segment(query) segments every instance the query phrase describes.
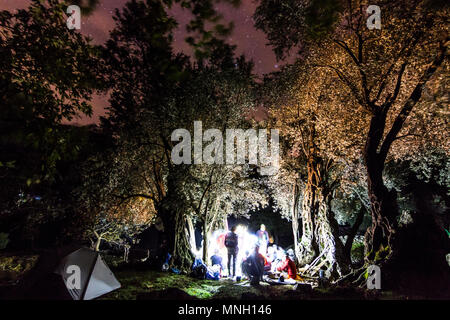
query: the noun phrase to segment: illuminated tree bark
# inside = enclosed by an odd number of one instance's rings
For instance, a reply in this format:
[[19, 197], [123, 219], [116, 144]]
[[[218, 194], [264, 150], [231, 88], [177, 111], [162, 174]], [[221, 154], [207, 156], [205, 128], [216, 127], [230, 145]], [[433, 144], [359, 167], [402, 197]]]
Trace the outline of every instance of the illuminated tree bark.
[[[348, 270], [349, 262], [344, 253], [344, 247], [339, 237], [339, 229], [332, 210], [331, 205], [333, 183], [330, 183], [328, 175], [331, 163], [325, 161], [318, 155], [318, 151], [314, 141], [314, 129], [311, 129], [307, 159], [307, 179], [303, 196], [301, 215], [302, 217], [302, 236], [297, 250], [300, 264], [307, 264], [312, 262], [322, 251], [326, 250], [325, 256], [328, 261], [328, 270], [341, 274]], [[295, 236], [295, 225], [293, 225], [294, 235]]]
[[365, 162], [367, 174], [368, 191], [370, 203], [370, 209], [372, 217], [372, 226], [367, 230], [365, 244], [368, 261], [374, 261], [377, 254], [381, 250], [386, 250], [387, 254], [392, 248], [392, 244], [391, 240], [396, 228], [396, 223], [395, 218], [398, 214], [395, 198], [395, 191], [389, 191], [384, 184], [382, 177], [382, 173], [384, 168], [384, 159], [381, 158], [377, 151], [385, 127], [386, 115], [382, 113], [376, 113], [372, 118], [365, 148]]
[[167, 193], [161, 204], [158, 212], [162, 219], [168, 240], [168, 249], [172, 256], [171, 265], [185, 272], [189, 270], [194, 258], [192, 253], [189, 239], [189, 235], [186, 228], [187, 220], [185, 201], [182, 196], [182, 193], [178, 191], [177, 176], [183, 173], [183, 169], [179, 166], [171, 166], [167, 181]]
[[302, 227], [302, 235], [299, 247], [299, 264], [307, 264], [313, 261], [315, 257], [319, 254], [319, 248], [315, 232], [315, 221], [318, 205], [316, 194], [317, 189], [312, 183], [312, 173], [311, 162], [308, 160], [308, 180], [303, 194], [303, 198], [301, 207]]
[[189, 236], [189, 241], [191, 249], [191, 251], [196, 250], [196, 248], [195, 231], [195, 230], [191, 215], [186, 217], [187, 223], [187, 230], [186, 232]]
[[291, 216], [292, 226], [294, 241], [294, 246], [295, 254], [297, 258], [298, 261], [301, 256], [300, 247], [299, 243], [301, 236], [299, 233], [299, 208], [299, 204], [298, 204], [300, 197], [300, 193], [298, 184], [295, 182], [293, 185], [292, 206], [291, 212], [292, 212]]
[[382, 176], [386, 159], [393, 142], [396, 140], [399, 133], [402, 129], [410, 113], [421, 97], [426, 84], [436, 71], [442, 64], [447, 54], [447, 48], [448, 38], [441, 42], [438, 52], [433, 61], [428, 67], [422, 75], [409, 96], [402, 106], [395, 118], [392, 125], [384, 137], [387, 119], [387, 115], [397, 97], [399, 89], [401, 85], [406, 63], [402, 65], [397, 75], [397, 84], [393, 94], [393, 98], [382, 105], [375, 108], [368, 103], [369, 108], [372, 112], [369, 131], [366, 141], [364, 152], [364, 157], [366, 168], [368, 185], [368, 189], [372, 219], [372, 226], [368, 230], [366, 234], [366, 257], [368, 261], [374, 261], [380, 259], [387, 259], [393, 254], [395, 245], [395, 231], [397, 227], [396, 217], [398, 216], [398, 210], [395, 190], [388, 190], [384, 183]]
[[208, 213], [209, 197], [206, 203], [203, 224], [203, 262], [208, 263], [209, 256], [208, 255], [208, 248], [210, 236], [210, 228], [208, 224], [209, 224]]
[[181, 270], [185, 272], [189, 271], [193, 261], [194, 257], [192, 253], [185, 226], [186, 224], [186, 217], [183, 209], [177, 209], [176, 213], [175, 226], [175, 236], [174, 243], [173, 260], [174, 258], [173, 264]]

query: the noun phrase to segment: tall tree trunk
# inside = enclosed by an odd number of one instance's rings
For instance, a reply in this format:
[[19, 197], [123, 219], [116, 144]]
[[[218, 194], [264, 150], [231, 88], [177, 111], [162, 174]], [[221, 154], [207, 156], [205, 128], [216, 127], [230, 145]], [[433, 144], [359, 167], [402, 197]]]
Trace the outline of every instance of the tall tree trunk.
[[368, 194], [370, 202], [370, 210], [372, 218], [372, 226], [367, 230], [365, 243], [366, 259], [369, 262], [373, 262], [379, 258], [383, 259], [392, 252], [393, 239], [392, 238], [395, 232], [396, 227], [396, 223], [395, 219], [398, 214], [398, 209], [396, 203], [396, 196], [395, 191], [389, 191], [384, 184], [382, 176], [384, 167], [385, 158], [380, 155], [377, 150], [382, 138], [385, 126], [386, 118], [386, 114], [382, 111], [377, 111], [372, 117], [364, 152], [364, 158], [367, 172]]
[[370, 210], [372, 218], [372, 226], [366, 231], [365, 241], [366, 264], [375, 264], [383, 266], [383, 283], [392, 289], [400, 276], [406, 279], [405, 283], [410, 283], [412, 279], [418, 279], [412, 274], [408, 275], [397, 261], [406, 261], [401, 256], [407, 248], [399, 232], [396, 219], [399, 213], [395, 190], [388, 190], [384, 183], [382, 176], [386, 159], [393, 142], [397, 137], [409, 115], [421, 97], [426, 84], [447, 57], [447, 48], [449, 37], [441, 40], [438, 52], [432, 63], [428, 66], [393, 121], [390, 130], [384, 135], [385, 131], [387, 114], [394, 103], [402, 83], [403, 72], [405, 69], [406, 61], [402, 66], [397, 76], [396, 90], [391, 99], [380, 106], [370, 108], [372, 115], [364, 151], [364, 158], [367, 174], [368, 192], [370, 203]]
[[[372, 217], [372, 227], [367, 230], [366, 237], [366, 261], [371, 262], [378, 260], [384, 260], [395, 252], [395, 231], [397, 228], [396, 218], [398, 214], [398, 210], [396, 198], [396, 194], [394, 190], [389, 191], [384, 184], [382, 176], [386, 158], [392, 144], [398, 135], [409, 115], [421, 97], [426, 84], [447, 57], [447, 47], [449, 39], [447, 35], [446, 38], [441, 40], [437, 54], [434, 59], [424, 72], [408, 98], [395, 118], [390, 129], [384, 138], [383, 135], [385, 130], [387, 114], [395, 101], [399, 91], [394, 92], [393, 97], [381, 106], [373, 110], [372, 116], [364, 152], [364, 158], [367, 172], [368, 188], [368, 192], [371, 206], [370, 209]], [[397, 76], [397, 84], [396, 89], [400, 87], [406, 64], [405, 61]], [[427, 23], [432, 24], [431, 18]]]
[[319, 253], [319, 248], [316, 240], [314, 231], [315, 227], [314, 221], [317, 209], [316, 197], [315, 188], [311, 184], [307, 183], [303, 194], [302, 207], [301, 213], [302, 219], [302, 236], [299, 245], [299, 250], [298, 259], [300, 264], [302, 265], [311, 263], [314, 259]]
[[344, 254], [349, 261], [351, 261], [351, 251], [354, 239], [357, 234], [359, 228], [363, 221], [365, 211], [367, 210], [365, 208], [362, 204], [361, 207], [358, 213], [354, 223], [348, 235], [347, 234], [347, 239], [344, 248]]
[[341, 275], [349, 269], [350, 261], [345, 260], [344, 247], [339, 237], [339, 228], [331, 208], [332, 191], [328, 179], [328, 169], [324, 163], [323, 159], [318, 156], [314, 144], [311, 144], [310, 152], [308, 156], [307, 167], [308, 177], [303, 195], [302, 210], [302, 228], [303, 232], [299, 247], [299, 263], [303, 265], [311, 263], [323, 250], [327, 250], [326, 258], [328, 261], [328, 268], [335, 274], [337, 273]]
[[195, 236], [195, 229], [192, 221], [192, 217], [188, 216], [187, 218], [186, 216], [187, 226], [187, 233], [189, 236], [189, 241], [192, 253], [195, 254], [196, 254], [197, 250], [197, 248]]
[[186, 231], [186, 216], [183, 208], [178, 208], [180, 209], [176, 209], [175, 230], [175, 236], [173, 256], [173, 265], [178, 268], [182, 271], [187, 272], [189, 271], [194, 259]]
[[301, 217], [302, 215], [302, 235], [299, 247], [299, 262], [301, 265], [310, 263], [319, 255], [320, 251], [319, 242], [318, 243], [316, 228], [317, 230], [316, 222], [320, 201], [318, 193], [320, 184], [322, 183], [322, 173], [321, 159], [317, 156], [314, 144], [311, 142], [310, 152], [307, 161], [307, 171], [308, 175], [303, 195]]
[[[178, 185], [175, 177], [180, 176], [181, 172], [169, 172], [167, 183], [167, 192], [158, 209], [158, 213], [163, 221], [165, 231], [167, 238], [168, 249], [172, 256], [171, 265], [183, 271], [187, 272], [191, 267], [194, 257], [191, 251], [191, 248], [186, 226], [187, 220], [185, 201], [182, 197], [182, 192], [178, 191]], [[180, 169], [182, 170], [181, 166], [172, 167], [172, 170]]]
[[344, 247], [339, 237], [339, 226], [334, 216], [334, 213], [331, 209], [331, 203], [332, 195], [330, 191], [327, 187], [323, 186], [316, 189], [316, 200], [318, 206], [314, 223], [315, 227], [314, 234], [315, 232], [315, 239], [320, 253], [326, 250], [325, 258], [327, 259], [327, 268], [334, 277], [340, 276], [347, 272], [349, 268], [350, 262], [345, 259], [344, 251]]
[[208, 261], [208, 249], [209, 235], [207, 221], [206, 216], [205, 219], [203, 221], [203, 228], [202, 226], [203, 232], [203, 260], [206, 265]]
[[292, 204], [291, 213], [292, 226], [294, 241], [294, 247], [296, 259], [298, 263], [301, 256], [299, 241], [300, 241], [299, 226], [299, 213], [298, 202], [300, 194], [298, 184], [295, 182], [293, 185]]
[[351, 261], [350, 256], [345, 254], [345, 248], [339, 236], [339, 226], [335, 218], [335, 213], [332, 211], [331, 206], [332, 194], [330, 190], [326, 190], [323, 195], [325, 198], [325, 203], [324, 210], [326, 210], [324, 215], [327, 220], [323, 225], [327, 226], [328, 224], [329, 228], [324, 234], [324, 235], [330, 249], [328, 259], [330, 263], [329, 267], [332, 273], [335, 277], [342, 276], [347, 273], [350, 269], [351, 265]]

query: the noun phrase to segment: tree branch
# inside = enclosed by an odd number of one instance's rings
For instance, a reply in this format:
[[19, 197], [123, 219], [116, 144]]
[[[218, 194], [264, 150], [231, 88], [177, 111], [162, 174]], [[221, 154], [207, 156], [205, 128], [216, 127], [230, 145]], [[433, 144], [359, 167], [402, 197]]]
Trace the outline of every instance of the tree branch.
[[422, 76], [419, 81], [416, 85], [410, 96], [406, 102], [397, 116], [390, 130], [386, 136], [382, 144], [380, 151], [380, 156], [382, 159], [386, 159], [389, 150], [393, 142], [402, 128], [404, 123], [409, 115], [411, 111], [420, 99], [424, 88], [427, 82], [432, 76], [447, 57], [447, 45], [449, 38], [447, 38], [444, 42], [440, 44], [439, 51], [431, 65], [427, 69]]

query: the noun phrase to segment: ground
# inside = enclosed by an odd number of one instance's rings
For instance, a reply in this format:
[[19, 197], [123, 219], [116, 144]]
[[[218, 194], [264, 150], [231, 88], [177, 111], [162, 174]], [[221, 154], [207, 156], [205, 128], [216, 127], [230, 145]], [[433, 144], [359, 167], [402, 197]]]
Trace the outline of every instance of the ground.
[[4, 284], [13, 283], [20, 279], [22, 275], [30, 271], [35, 265], [39, 257], [38, 255], [27, 254], [29, 255], [0, 255], [0, 285]]
[[316, 288], [310, 292], [295, 291], [293, 285], [273, 285], [263, 282], [258, 286], [251, 286], [248, 281], [235, 282], [231, 280], [223, 279], [219, 281], [207, 280], [198, 280], [186, 275], [178, 275], [173, 273], [152, 271], [126, 270], [113, 270], [116, 277], [122, 286], [120, 289], [105, 295], [100, 298], [100, 300], [119, 300], [124, 299], [128, 300], [152, 298], [159, 297], [152, 294], [163, 291], [169, 294], [164, 297], [170, 300], [173, 288], [180, 289], [195, 299], [246, 300], [263, 299], [274, 300], [297, 299], [307, 300], [350, 299], [401, 299], [401, 297], [394, 297], [389, 292], [378, 295], [369, 294], [364, 290], [360, 290], [353, 288], [324, 289]]
[[[136, 300], [147, 299], [154, 300], [165, 299], [169, 300], [192, 299], [247, 300], [325, 300], [348, 299], [356, 300], [365, 299], [397, 299], [424, 298], [422, 297], [407, 297], [394, 295], [390, 292], [380, 292], [376, 290], [367, 290], [356, 288], [317, 288], [313, 289], [302, 287], [294, 291], [294, 285], [284, 285], [270, 284], [263, 282], [257, 286], [251, 286], [247, 280], [238, 282], [223, 278], [219, 281], [196, 279], [187, 275], [180, 275], [169, 272], [162, 272], [151, 270], [144, 264], [125, 264], [118, 259], [105, 256], [105, 260], [121, 284], [121, 288], [98, 298], [100, 300]], [[0, 255], [0, 299], [70, 299], [59, 277], [53, 274], [50, 282], [46, 276], [47, 270], [39, 276], [39, 266], [35, 264], [38, 259], [38, 255]], [[26, 274], [34, 271], [32, 278], [42, 278], [42, 282], [38, 281], [30, 287], [24, 287], [22, 280]], [[57, 290], [62, 290], [68, 297], [64, 298], [62, 292]], [[51, 274], [53, 269], [45, 267], [44, 270], [49, 269]]]
[[235, 281], [223, 279], [219, 281], [195, 279], [189, 276], [153, 271], [118, 271], [114, 272], [116, 277], [123, 287], [102, 297], [101, 300], [122, 300], [120, 299], [134, 300], [140, 295], [155, 291], [164, 290], [175, 288], [181, 289], [191, 296], [201, 299], [239, 299], [244, 295], [259, 297], [270, 298], [275, 295], [282, 296], [286, 292], [292, 290], [293, 286], [289, 285], [282, 285], [272, 286], [262, 282], [260, 286], [250, 286], [248, 281], [235, 282]]

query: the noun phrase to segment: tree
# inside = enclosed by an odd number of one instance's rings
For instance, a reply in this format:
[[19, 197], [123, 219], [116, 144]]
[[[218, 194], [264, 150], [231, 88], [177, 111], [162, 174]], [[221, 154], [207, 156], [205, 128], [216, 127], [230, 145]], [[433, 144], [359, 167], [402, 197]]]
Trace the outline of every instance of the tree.
[[166, 14], [163, 1], [129, 1], [122, 12], [116, 11], [117, 25], [105, 47], [105, 63], [109, 69], [109, 82], [112, 88], [108, 118], [103, 119], [103, 126], [116, 140], [117, 150], [123, 151], [116, 158], [118, 176], [113, 178], [119, 183], [113, 191], [113, 196], [123, 200], [140, 197], [151, 200], [158, 216], [162, 219], [168, 239], [169, 251], [173, 254], [173, 263], [183, 270], [190, 268], [193, 256], [186, 226], [191, 224], [192, 215], [203, 212], [203, 200], [212, 205], [214, 199], [209, 192], [207, 198], [190, 194], [198, 188], [185, 189], [187, 185], [198, 183], [199, 189], [203, 188], [203, 174], [214, 176], [207, 171], [197, 170], [188, 165], [176, 165], [172, 162], [171, 153], [174, 143], [170, 137], [175, 129], [183, 128], [192, 132], [194, 120], [200, 120], [207, 124], [216, 124], [221, 128], [241, 120], [249, 106], [248, 93], [251, 88], [251, 65], [242, 58], [234, 58], [234, 48], [219, 41], [208, 42], [207, 55], [202, 54], [195, 64], [189, 63], [189, 58], [183, 55], [175, 55], [172, 51], [172, 32], [177, 22]]
[[72, 128], [63, 124], [80, 114], [91, 115], [90, 100], [94, 92], [101, 89], [98, 50], [90, 41], [75, 30], [67, 30], [66, 21], [65, 6], [58, 1], [31, 1], [29, 7], [12, 12], [0, 11], [0, 54], [2, 58], [0, 62], [0, 107], [2, 111], [0, 117], [0, 176], [2, 180], [0, 208], [2, 219], [11, 231], [21, 238], [31, 237], [31, 246], [41, 238], [50, 238], [50, 233], [44, 230], [50, 225], [54, 226], [53, 230], [58, 230], [64, 220], [73, 213], [70, 207], [70, 194], [65, 192], [70, 188], [54, 188], [57, 184], [61, 185], [73, 178], [73, 172], [67, 169], [68, 162], [72, 164], [78, 160], [84, 146], [85, 137], [80, 128]]
[[133, 238], [154, 220], [156, 213], [153, 201], [144, 195], [131, 197], [118, 197], [128, 185], [118, 181], [129, 168], [125, 165], [132, 165], [136, 158], [131, 158], [131, 154], [127, 152], [127, 157], [132, 161], [126, 162], [116, 160], [122, 158], [125, 152], [119, 149], [109, 148], [105, 150], [92, 152], [89, 158], [83, 162], [81, 170], [82, 182], [74, 191], [77, 202], [78, 213], [82, 221], [84, 238], [90, 240], [93, 248], [98, 252], [102, 241], [120, 246], [131, 245], [129, 240]]
[[[339, 228], [331, 203], [335, 194], [339, 189], [343, 168], [353, 165], [352, 160], [344, 157], [355, 150], [354, 146], [340, 142], [353, 135], [352, 128], [343, 126], [338, 116], [341, 112], [340, 105], [332, 102], [329, 97], [334, 95], [332, 84], [336, 79], [315, 68], [314, 58], [310, 56], [308, 61], [300, 61], [267, 78], [264, 90], [264, 105], [268, 109], [271, 126], [278, 128], [284, 140], [283, 164], [284, 170], [274, 177], [272, 189], [277, 193], [281, 190], [281, 197], [276, 197], [278, 203], [282, 205], [287, 194], [291, 202], [283, 206], [291, 211], [296, 253], [301, 265], [312, 262], [323, 251], [327, 251], [328, 269], [337, 271], [341, 274], [347, 272], [351, 263], [348, 247], [352, 244], [354, 235], [347, 238], [348, 243], [344, 245], [339, 237]], [[298, 230], [298, 222], [300, 213], [302, 222], [301, 239]], [[280, 183], [289, 184], [282, 188], [278, 187]], [[357, 230], [359, 222], [354, 226]]]
[[[89, 43], [89, 40], [76, 31], [71, 31], [66, 27], [64, 6], [55, 0], [44, 1], [33, 1], [29, 8], [18, 10], [15, 14], [4, 10], [0, 14], [0, 53], [2, 57], [0, 64], [2, 72], [0, 76], [0, 91], [2, 114], [0, 119], [2, 126], [2, 136], [12, 140], [40, 156], [40, 160], [31, 165], [32, 171], [27, 163], [21, 177], [21, 183], [29, 185], [36, 182], [54, 179], [56, 164], [61, 158], [69, 158], [76, 150], [76, 146], [66, 144], [69, 137], [66, 130], [61, 130], [58, 126], [61, 122], [70, 120], [79, 113], [90, 115], [92, 111], [89, 102], [94, 91], [99, 88], [97, 49]], [[9, 157], [4, 156], [3, 162], [13, 162], [20, 168], [23, 161], [20, 156], [10, 152]]]
[[[398, 144], [399, 139], [411, 138], [419, 134], [409, 130], [417, 126], [417, 119], [413, 118], [415, 111], [424, 114], [435, 107], [439, 107], [439, 103], [423, 103], [433, 98], [427, 93], [442, 85], [441, 79], [447, 68], [447, 56], [448, 36], [445, 30], [445, 17], [448, 13], [448, 7], [440, 1], [384, 2], [380, 5], [383, 17], [383, 24], [381, 30], [369, 30], [366, 26], [367, 16], [365, 12], [368, 3], [361, 1], [342, 2], [342, 15], [331, 27], [329, 31], [318, 43], [327, 50], [322, 50], [322, 60], [315, 67], [327, 69], [339, 78], [341, 96], [351, 95], [353, 104], [342, 104], [350, 108], [346, 120], [351, 124], [355, 119], [367, 121], [368, 130], [365, 134], [363, 156], [366, 170], [372, 225], [368, 231], [366, 241], [367, 261], [381, 263], [393, 259], [401, 242], [396, 236], [398, 211], [395, 192], [387, 188], [383, 179], [383, 171], [388, 156], [394, 154], [402, 149]], [[440, 129], [436, 127], [427, 127], [427, 131], [435, 132], [439, 136]], [[267, 28], [268, 33], [278, 32], [279, 28], [287, 27], [281, 25], [276, 28]], [[265, 20], [271, 17], [263, 14]], [[309, 24], [305, 23], [305, 27], [313, 27]], [[280, 50], [286, 50], [281, 44]], [[421, 140], [417, 139], [416, 144]]]

